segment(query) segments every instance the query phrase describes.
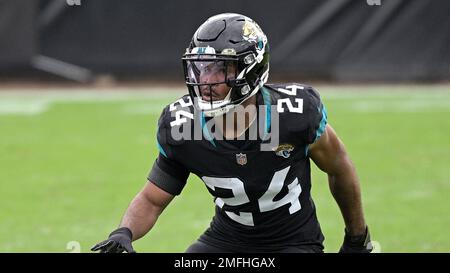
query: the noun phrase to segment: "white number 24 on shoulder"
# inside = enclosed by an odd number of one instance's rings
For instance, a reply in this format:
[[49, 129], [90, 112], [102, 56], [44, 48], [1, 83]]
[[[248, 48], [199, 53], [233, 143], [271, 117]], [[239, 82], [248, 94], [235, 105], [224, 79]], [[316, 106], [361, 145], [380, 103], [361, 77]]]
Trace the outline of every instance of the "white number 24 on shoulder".
[[[277, 103], [277, 112], [282, 113], [283, 113], [285, 109], [282, 104], [284, 104], [289, 112], [299, 113], [303, 113], [303, 99], [299, 98], [295, 98], [294, 102], [295, 101], [296, 105], [293, 105], [293, 104], [290, 98], [282, 98], [284, 99], [279, 99]], [[296, 96], [297, 94], [297, 90], [300, 89], [304, 89], [304, 87], [303, 86], [295, 85], [290, 85], [285, 87], [287, 88], [278, 88], [277, 90], [282, 93], [286, 94], [290, 96]]]

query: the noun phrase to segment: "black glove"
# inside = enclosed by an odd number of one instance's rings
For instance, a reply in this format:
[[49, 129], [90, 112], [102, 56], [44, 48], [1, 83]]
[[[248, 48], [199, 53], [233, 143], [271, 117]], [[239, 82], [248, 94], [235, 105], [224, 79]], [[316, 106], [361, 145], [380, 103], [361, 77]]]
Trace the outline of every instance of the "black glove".
[[125, 227], [123, 227], [115, 230], [110, 234], [108, 239], [101, 242], [92, 247], [90, 251], [96, 251], [100, 250], [100, 253], [121, 253], [125, 251], [129, 253], [136, 253], [133, 248], [131, 243], [132, 241], [132, 234], [131, 230]]
[[365, 232], [363, 235], [359, 235], [353, 236], [349, 235], [346, 229], [345, 230], [345, 235], [343, 244], [340, 249], [338, 253], [370, 253], [373, 249], [370, 238], [370, 234], [367, 226]]

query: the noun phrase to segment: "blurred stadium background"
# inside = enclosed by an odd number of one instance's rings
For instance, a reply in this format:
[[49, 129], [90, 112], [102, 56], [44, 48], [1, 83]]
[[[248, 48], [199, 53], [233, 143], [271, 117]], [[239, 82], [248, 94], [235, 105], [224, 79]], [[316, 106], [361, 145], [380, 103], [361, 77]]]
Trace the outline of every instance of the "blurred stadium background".
[[[347, 0], [257, 1], [207, 1], [81, 0], [0, 0], [0, 252], [85, 252], [117, 226], [129, 202], [144, 184], [147, 173], [157, 155], [155, 140], [157, 118], [164, 106], [185, 93], [180, 59], [195, 29], [209, 16], [223, 12], [243, 13], [256, 20], [267, 34], [272, 51], [271, 82], [288, 81], [307, 83], [317, 87], [329, 111], [329, 120], [345, 143], [356, 166], [361, 180], [366, 217], [374, 240], [378, 241], [382, 252], [449, 252], [450, 197], [450, 2], [446, 0], [423, 1], [419, 0]], [[135, 243], [137, 252], [181, 252], [202, 233], [209, 224], [213, 211], [212, 199], [198, 178], [191, 176], [187, 188], [166, 210], [155, 227], [147, 236]], [[328, 189], [326, 175], [313, 168], [313, 194], [324, 233], [326, 252], [336, 252], [342, 242], [344, 225], [338, 209]]]

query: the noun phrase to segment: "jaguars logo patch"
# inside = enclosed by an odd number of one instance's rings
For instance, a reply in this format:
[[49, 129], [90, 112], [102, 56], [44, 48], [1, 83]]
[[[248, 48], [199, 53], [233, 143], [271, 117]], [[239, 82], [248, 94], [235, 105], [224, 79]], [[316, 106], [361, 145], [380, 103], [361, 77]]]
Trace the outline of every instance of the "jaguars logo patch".
[[273, 150], [276, 154], [278, 156], [280, 156], [284, 158], [289, 158], [291, 153], [294, 149], [294, 146], [290, 144], [281, 144]]

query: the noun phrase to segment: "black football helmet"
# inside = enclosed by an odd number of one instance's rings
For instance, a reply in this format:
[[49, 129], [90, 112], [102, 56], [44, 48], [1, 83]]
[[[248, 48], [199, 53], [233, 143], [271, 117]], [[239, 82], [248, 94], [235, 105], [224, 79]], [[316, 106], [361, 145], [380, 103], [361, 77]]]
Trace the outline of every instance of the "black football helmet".
[[[268, 78], [269, 66], [269, 46], [266, 36], [256, 22], [243, 15], [232, 13], [224, 13], [209, 18], [197, 29], [182, 59], [185, 77], [190, 96], [195, 106], [207, 116], [216, 116], [224, 114], [257, 93], [260, 88], [265, 84]], [[212, 86], [225, 83], [230, 89], [226, 97], [220, 100], [213, 100], [211, 94], [208, 100], [203, 99], [202, 92], [209, 89], [210, 95]], [[202, 82], [201, 73], [220, 73], [221, 77], [216, 77], [214, 82]]]

